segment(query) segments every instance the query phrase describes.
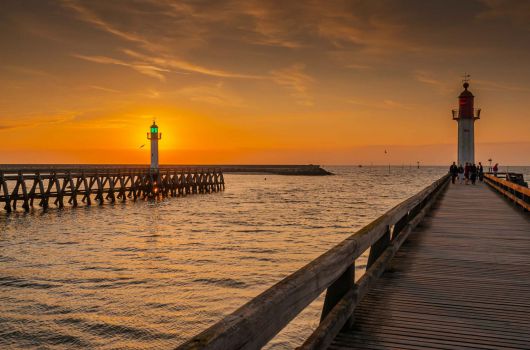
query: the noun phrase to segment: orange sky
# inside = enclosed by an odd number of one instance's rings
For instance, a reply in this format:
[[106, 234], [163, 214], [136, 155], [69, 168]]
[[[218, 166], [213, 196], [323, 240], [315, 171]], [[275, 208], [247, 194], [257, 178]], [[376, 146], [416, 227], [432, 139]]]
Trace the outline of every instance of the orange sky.
[[0, 4], [0, 135], [2, 142], [0, 163], [148, 163], [149, 154], [146, 133], [154, 117], [163, 133], [160, 160], [164, 164], [223, 163], [408, 164], [419, 161], [425, 164], [446, 164], [456, 157], [456, 125], [450, 113], [461, 90], [461, 77], [465, 71], [472, 75], [470, 88], [483, 112], [476, 126], [477, 160], [491, 157], [503, 164], [530, 164], [530, 45], [530, 2], [495, 0], [473, 1], [316, 1], [288, 2], [231, 0], [227, 1], [182, 2], [154, 0], [128, 2], [110, 1], [6, 1]]

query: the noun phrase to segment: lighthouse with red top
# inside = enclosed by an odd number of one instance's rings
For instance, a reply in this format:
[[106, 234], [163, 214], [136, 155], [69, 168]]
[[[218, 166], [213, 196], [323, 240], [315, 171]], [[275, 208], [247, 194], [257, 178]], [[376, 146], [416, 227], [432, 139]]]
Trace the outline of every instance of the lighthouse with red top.
[[469, 86], [469, 75], [465, 75], [463, 82], [464, 91], [462, 91], [458, 98], [459, 100], [459, 106], [458, 110], [452, 110], [453, 120], [456, 120], [458, 124], [458, 165], [464, 165], [467, 163], [473, 164], [475, 160], [474, 133], [474, 124], [476, 120], [480, 118], [481, 109], [474, 109], [474, 95], [468, 90]]

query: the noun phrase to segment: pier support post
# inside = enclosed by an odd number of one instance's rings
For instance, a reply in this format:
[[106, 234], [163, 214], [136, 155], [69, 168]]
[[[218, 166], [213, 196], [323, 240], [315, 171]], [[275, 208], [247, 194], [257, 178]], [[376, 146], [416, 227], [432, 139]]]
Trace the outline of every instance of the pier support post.
[[30, 209], [29, 204], [29, 198], [26, 185], [25, 182], [24, 176], [23, 176], [22, 172], [19, 172], [19, 177], [18, 181], [20, 182], [23, 196], [23, 203], [22, 208], [23, 208], [25, 212], [29, 212]]
[[11, 212], [10, 196], [9, 193], [8, 189], [7, 184], [4, 178], [3, 173], [0, 172], [0, 182], [4, 196], [5, 205], [5, 209], [8, 213]]

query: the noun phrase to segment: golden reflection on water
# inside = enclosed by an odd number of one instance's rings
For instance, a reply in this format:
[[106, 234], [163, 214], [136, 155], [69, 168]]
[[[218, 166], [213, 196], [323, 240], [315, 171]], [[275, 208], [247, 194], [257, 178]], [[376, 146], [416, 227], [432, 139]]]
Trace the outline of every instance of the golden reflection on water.
[[[18, 213], [0, 218], [0, 348], [23, 349], [45, 347], [61, 349], [84, 348], [117, 349], [154, 348], [169, 349], [214, 323], [281, 279], [304, 265], [393, 206], [445, 173], [446, 168], [394, 168], [389, 175], [386, 167], [366, 168], [331, 168], [339, 175], [327, 177], [287, 177], [267, 175], [267, 182], [262, 175], [226, 175], [226, 192], [167, 200], [109, 205], [50, 211], [44, 214], [38, 209], [29, 214]], [[268, 345], [272, 348], [293, 348], [301, 343], [318, 323], [322, 300], [317, 300]]]

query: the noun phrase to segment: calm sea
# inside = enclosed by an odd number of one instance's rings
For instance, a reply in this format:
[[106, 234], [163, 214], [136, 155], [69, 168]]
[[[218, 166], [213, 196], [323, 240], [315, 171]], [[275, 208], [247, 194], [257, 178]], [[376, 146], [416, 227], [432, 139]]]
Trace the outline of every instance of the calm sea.
[[[250, 299], [321, 254], [398, 203], [414, 194], [446, 172], [446, 167], [423, 167], [419, 169], [406, 167], [328, 167], [338, 176], [320, 177], [291, 177], [268, 175], [226, 175], [226, 190], [222, 193], [174, 198], [158, 202], [141, 202], [49, 211], [45, 213], [38, 209], [31, 213], [0, 214], [0, 349], [64, 349], [87, 348], [110, 349], [170, 349], [229, 314]], [[267, 346], [274, 349], [289, 349], [299, 345], [318, 324], [322, 302], [321, 296]], [[530, 168], [521, 169], [529, 180]]]

